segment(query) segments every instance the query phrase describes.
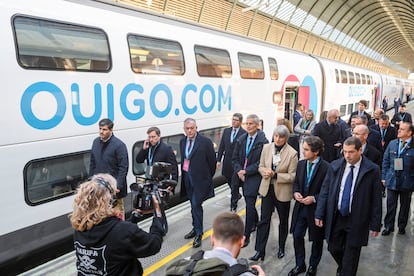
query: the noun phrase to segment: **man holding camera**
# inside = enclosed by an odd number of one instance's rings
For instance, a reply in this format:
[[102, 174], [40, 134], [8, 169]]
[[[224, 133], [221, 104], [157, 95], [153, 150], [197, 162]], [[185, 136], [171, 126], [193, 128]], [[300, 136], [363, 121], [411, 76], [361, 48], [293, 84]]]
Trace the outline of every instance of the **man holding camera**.
[[157, 127], [151, 127], [147, 130], [148, 138], [144, 142], [143, 147], [140, 151], [136, 157], [136, 163], [142, 163], [146, 160], [147, 167], [146, 172], [146, 176], [148, 179], [152, 175], [152, 171], [153, 165], [157, 162], [164, 162], [168, 163], [172, 165], [172, 171], [171, 175], [173, 180], [178, 181], [178, 171], [176, 157], [171, 147], [165, 143], [161, 141], [160, 133], [160, 129]]
[[201, 246], [203, 230], [203, 210], [202, 205], [203, 201], [214, 196], [214, 187], [212, 178], [214, 175], [216, 167], [216, 158], [214, 148], [211, 140], [197, 132], [197, 128], [196, 121], [190, 117], [184, 120], [184, 131], [187, 136], [180, 140], [180, 150], [182, 159], [181, 163], [182, 181], [181, 191], [186, 194], [191, 204], [192, 223], [193, 229], [183, 237], [186, 239], [194, 238], [193, 245], [194, 248]]

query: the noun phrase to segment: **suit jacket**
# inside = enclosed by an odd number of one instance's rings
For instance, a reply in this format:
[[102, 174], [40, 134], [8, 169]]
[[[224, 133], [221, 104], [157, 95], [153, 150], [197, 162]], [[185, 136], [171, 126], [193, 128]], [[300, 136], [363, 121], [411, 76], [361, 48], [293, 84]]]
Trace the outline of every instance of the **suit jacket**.
[[292, 198], [292, 186], [295, 176], [298, 160], [298, 154], [296, 150], [286, 143], [282, 148], [280, 152], [281, 161], [276, 168], [277, 178], [265, 178], [263, 175], [264, 168], [272, 168], [273, 162], [273, 153], [274, 143], [271, 143], [264, 146], [261, 154], [259, 167], [259, 171], [262, 176], [262, 178], [259, 189], [259, 194], [262, 196], [267, 196], [271, 182], [273, 185], [275, 195], [278, 200], [284, 202], [290, 201]]
[[394, 162], [395, 158], [398, 158], [398, 153], [400, 144], [398, 139], [391, 141], [384, 154], [383, 162], [382, 167], [382, 178], [385, 182], [387, 189], [399, 191], [414, 191], [414, 146], [413, 142], [414, 138], [412, 138], [411, 141], [401, 153], [399, 157], [403, 159], [403, 170], [399, 171], [395, 171]]
[[381, 136], [379, 132], [372, 128], [371, 129], [370, 127], [368, 136], [367, 141], [370, 145], [374, 147], [378, 150], [381, 151], [382, 147], [381, 142]]
[[[396, 128], [389, 125], [385, 132], [384, 139], [382, 143], [381, 141], [381, 149], [382, 153], [384, 153], [390, 141], [396, 139], [397, 137], [397, 132]], [[381, 131], [379, 126], [377, 125], [373, 126], [371, 128], [379, 132], [381, 138]], [[382, 141], [382, 138], [381, 139]]]
[[306, 187], [307, 171], [307, 160], [300, 160], [298, 164], [295, 179], [293, 186], [293, 193], [298, 192], [304, 197], [309, 196], [314, 196], [316, 201], [315, 203], [309, 205], [305, 205], [296, 201], [294, 207], [292, 215], [291, 228], [291, 234], [294, 231], [299, 214], [302, 208], [307, 208], [308, 210], [307, 217], [309, 236], [310, 241], [317, 240], [323, 240], [324, 236], [324, 228], [316, 227], [314, 220], [314, 215], [319, 196], [320, 191], [325, 176], [330, 165], [329, 163], [322, 159], [314, 165], [313, 173], [309, 183], [308, 192], [305, 191]]
[[334, 144], [339, 143], [343, 143], [344, 139], [340, 125], [329, 125], [325, 119], [324, 121], [317, 123], [314, 128], [312, 134], [319, 137], [324, 141], [325, 147], [324, 151], [322, 154], [322, 158], [328, 162], [335, 160], [339, 157], [340, 148], [334, 147]]
[[[152, 165], [156, 162], [166, 162], [171, 164], [172, 166], [172, 179], [176, 180], [177, 182], [178, 178], [178, 168], [177, 164], [176, 157], [171, 147], [165, 143], [161, 141], [160, 142], [158, 146], [152, 147], [154, 152], [153, 153]], [[140, 151], [136, 157], [136, 162], [138, 163], [142, 163], [146, 160], [147, 165], [149, 166], [148, 154], [150, 147], [146, 150], [142, 149]]]
[[222, 167], [222, 175], [223, 175], [229, 180], [230, 180], [233, 174], [232, 157], [232, 155], [236, 141], [242, 134], [246, 133], [246, 132], [241, 126], [239, 129], [232, 143], [231, 141], [231, 137], [233, 128], [229, 126], [229, 128], [224, 129], [222, 137], [220, 143], [217, 155], [217, 161], [220, 163], [223, 157]]
[[[348, 123], [349, 127], [351, 124], [351, 120], [354, 115], [359, 115], [359, 111], [358, 110], [353, 112], [352, 112], [349, 118]], [[368, 121], [369, 126], [372, 122], [371, 115], [365, 111], [364, 110], [363, 115], [365, 115], [366, 116], [368, 120]]]
[[[369, 230], [380, 232], [381, 227], [382, 207], [382, 189], [379, 183], [380, 179], [379, 167], [362, 155], [362, 160], [355, 184], [351, 206], [350, 223], [350, 229], [348, 237], [350, 245], [356, 247], [368, 245]], [[329, 244], [332, 229], [338, 210], [338, 201], [341, 182], [343, 176], [346, 163], [345, 159], [341, 158], [332, 162], [322, 185], [315, 213], [315, 218], [323, 220], [325, 227], [325, 236]]]
[[368, 143], [367, 143], [363, 153], [369, 160], [378, 165], [381, 170], [382, 162], [382, 153], [377, 149]]
[[401, 116], [400, 112], [397, 113], [396, 112], [391, 120], [391, 122], [398, 130], [399, 126], [395, 124], [397, 123], [395, 122], [408, 122], [412, 124], [412, 117], [410, 113], [406, 112], [405, 112], [404, 116]]
[[[209, 198], [213, 197], [214, 195], [213, 177], [215, 173], [216, 163], [215, 151], [211, 140], [197, 132], [192, 151], [191, 152], [188, 158], [190, 162], [188, 172], [183, 171], [184, 157], [185, 159], [186, 136], [180, 140], [180, 150], [182, 158], [181, 167], [182, 176], [181, 181], [183, 185], [181, 185], [181, 192], [191, 198], [192, 196], [196, 203], [200, 203]], [[187, 192], [185, 188], [185, 176], [189, 177], [193, 186], [194, 195], [187, 195]]]
[[[254, 141], [251, 149], [247, 157], [247, 165], [245, 169], [246, 173], [245, 177], [245, 181], [243, 184], [243, 193], [245, 196], [256, 197], [258, 193], [258, 190], [261, 179], [261, 176], [258, 170], [261, 152], [262, 152], [263, 145], [269, 143], [263, 131], [259, 130], [257, 132], [257, 136]], [[232, 161], [234, 171], [232, 179], [232, 185], [240, 185], [240, 180], [237, 174], [244, 167], [246, 156], [246, 152], [245, 150], [248, 136], [247, 132], [237, 139], [235, 147], [233, 152]]]

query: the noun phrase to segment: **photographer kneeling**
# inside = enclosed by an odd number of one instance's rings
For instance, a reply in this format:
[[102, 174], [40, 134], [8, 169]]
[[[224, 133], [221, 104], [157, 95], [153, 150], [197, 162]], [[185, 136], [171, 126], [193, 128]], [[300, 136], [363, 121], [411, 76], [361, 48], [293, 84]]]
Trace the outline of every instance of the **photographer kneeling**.
[[73, 212], [70, 217], [72, 226], [75, 230], [74, 237], [74, 244], [77, 260], [77, 265], [78, 275], [143, 275], [143, 268], [137, 258], [145, 257], [153, 255], [159, 252], [161, 248], [163, 232], [162, 226], [160, 222], [161, 212], [157, 199], [153, 195], [153, 200], [155, 208], [153, 222], [150, 229], [150, 233], [145, 232], [136, 225], [134, 219], [137, 216], [131, 215], [131, 222], [120, 220], [116, 215], [113, 210], [115, 195], [117, 187], [115, 178], [108, 174], [99, 174], [94, 176], [91, 180], [81, 184], [78, 189], [74, 199], [73, 208]]

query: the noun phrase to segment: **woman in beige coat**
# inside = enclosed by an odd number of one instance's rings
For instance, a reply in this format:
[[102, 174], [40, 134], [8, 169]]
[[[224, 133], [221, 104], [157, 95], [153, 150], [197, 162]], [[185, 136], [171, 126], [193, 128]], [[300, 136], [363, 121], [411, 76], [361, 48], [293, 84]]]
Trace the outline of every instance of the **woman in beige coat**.
[[270, 222], [274, 208], [276, 207], [279, 217], [279, 249], [277, 255], [279, 259], [285, 257], [285, 245], [288, 233], [288, 219], [290, 208], [290, 202], [292, 198], [292, 186], [294, 181], [298, 160], [297, 151], [287, 144], [290, 133], [286, 126], [280, 125], [274, 129], [273, 136], [274, 143], [264, 145], [261, 155], [259, 167], [259, 171], [262, 176], [262, 180], [259, 189], [259, 193], [262, 199], [261, 210], [261, 219], [257, 226], [257, 234], [255, 248], [256, 254], [249, 259], [255, 261], [260, 259], [264, 260], [265, 255], [265, 251], [270, 229]]

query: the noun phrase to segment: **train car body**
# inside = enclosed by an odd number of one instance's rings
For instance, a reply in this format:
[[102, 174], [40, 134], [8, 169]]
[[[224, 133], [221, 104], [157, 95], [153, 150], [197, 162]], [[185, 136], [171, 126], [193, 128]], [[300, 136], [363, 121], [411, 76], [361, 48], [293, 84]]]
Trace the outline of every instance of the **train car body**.
[[[369, 99], [373, 104], [381, 94], [381, 78], [375, 73], [303, 54], [291, 50], [167, 17], [96, 1], [41, 0], [37, 1], [18, 0], [0, 2], [0, 32], [3, 39], [0, 72], [5, 100], [0, 115], [3, 132], [0, 138], [0, 164], [2, 171], [0, 202], [4, 216], [0, 228], [0, 268], [18, 264], [43, 249], [52, 251], [62, 240], [71, 238], [72, 230], [67, 216], [72, 210], [73, 194], [77, 184], [87, 178], [92, 140], [98, 136], [98, 120], [109, 117], [115, 123], [114, 134], [126, 143], [129, 153], [128, 184], [135, 181], [134, 175], [141, 172], [141, 166], [134, 161], [150, 126], [159, 126], [164, 140], [173, 147], [180, 162], [178, 143], [183, 134], [182, 123], [186, 117], [196, 118], [199, 129], [218, 145], [223, 128], [229, 125], [233, 113], [239, 112], [245, 115], [254, 113], [264, 120], [264, 131], [269, 140], [278, 118], [293, 116], [295, 102], [300, 102], [319, 115], [321, 111], [337, 107], [344, 117], [354, 110], [359, 99]], [[339, 77], [341, 70], [345, 70], [350, 83], [349, 72], [365, 75], [365, 82], [346, 84]]]

